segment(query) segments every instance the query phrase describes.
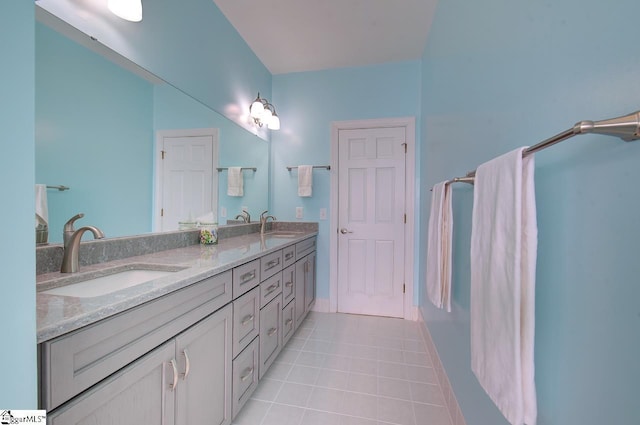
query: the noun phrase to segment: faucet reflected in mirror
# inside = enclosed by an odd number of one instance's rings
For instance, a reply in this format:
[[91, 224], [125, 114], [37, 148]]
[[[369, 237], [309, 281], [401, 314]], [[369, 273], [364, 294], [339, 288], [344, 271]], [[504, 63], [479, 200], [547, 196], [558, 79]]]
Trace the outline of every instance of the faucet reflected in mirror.
[[243, 209], [242, 212], [235, 217], [235, 220], [241, 220], [245, 223], [250, 223], [251, 219], [251, 217], [248, 211]]
[[261, 235], [264, 235], [264, 232], [266, 224], [269, 218], [270, 218], [274, 221], [278, 220], [274, 216], [270, 215], [266, 215], [268, 212], [268, 210], [264, 210], [260, 216], [261, 229], [260, 230]]
[[70, 219], [65, 223], [63, 232], [64, 248], [64, 254], [61, 269], [61, 273], [74, 273], [79, 271], [79, 261], [78, 257], [81, 238], [86, 231], [91, 231], [95, 239], [101, 239], [105, 237], [104, 233], [101, 230], [94, 226], [85, 226], [76, 230], [74, 227], [74, 222], [80, 218], [84, 217], [84, 213], [79, 213]]

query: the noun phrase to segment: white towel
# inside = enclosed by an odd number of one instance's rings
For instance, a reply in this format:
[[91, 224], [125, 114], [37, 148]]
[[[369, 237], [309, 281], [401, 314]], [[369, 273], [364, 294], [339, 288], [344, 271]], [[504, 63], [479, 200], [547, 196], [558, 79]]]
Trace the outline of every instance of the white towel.
[[445, 308], [447, 312], [451, 312], [451, 278], [452, 244], [453, 224], [451, 190], [450, 185], [442, 182], [433, 186], [432, 193], [432, 200], [429, 221], [429, 232], [427, 252], [427, 294], [430, 301], [437, 307], [441, 309]]
[[45, 184], [35, 184], [35, 225], [37, 229], [40, 224], [40, 228], [44, 227], [44, 226], [48, 227], [48, 212], [47, 193], [47, 189]]
[[514, 425], [536, 425], [537, 406], [534, 376], [535, 275], [536, 264], [537, 232], [534, 184], [534, 156], [522, 157], [524, 148], [520, 148], [477, 167], [475, 181], [471, 242], [471, 301], [470, 310], [471, 332], [471, 357], [472, 369], [484, 389], [510, 423]]
[[298, 195], [301, 197], [312, 197], [312, 186], [313, 166], [309, 165], [299, 165], [298, 168]]
[[241, 197], [243, 196], [243, 176], [241, 167], [228, 167], [228, 181], [227, 194], [228, 196]]

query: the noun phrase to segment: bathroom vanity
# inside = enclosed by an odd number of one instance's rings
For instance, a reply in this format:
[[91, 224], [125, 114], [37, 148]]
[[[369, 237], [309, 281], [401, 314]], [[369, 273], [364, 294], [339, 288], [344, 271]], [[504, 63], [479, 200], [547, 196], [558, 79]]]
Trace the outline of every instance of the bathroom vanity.
[[66, 279], [56, 272], [38, 275], [38, 326], [40, 375], [40, 407], [48, 411], [48, 419], [53, 425], [86, 423], [103, 424], [229, 424], [251, 395], [256, 386], [305, 317], [315, 301], [315, 267], [316, 231], [301, 232], [275, 231], [261, 236], [257, 233], [223, 239], [215, 246], [195, 245], [86, 266], [71, 281], [85, 278], [89, 281], [115, 270], [161, 270], [160, 276], [107, 293], [77, 292], [58, 295], [55, 286]]

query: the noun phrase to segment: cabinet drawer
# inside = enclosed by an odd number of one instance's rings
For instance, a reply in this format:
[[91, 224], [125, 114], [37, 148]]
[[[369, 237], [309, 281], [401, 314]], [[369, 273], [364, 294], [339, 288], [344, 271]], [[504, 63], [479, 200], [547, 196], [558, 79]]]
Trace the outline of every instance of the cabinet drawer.
[[260, 335], [259, 339], [260, 343], [260, 364], [259, 377], [262, 378], [281, 350], [282, 342], [281, 328], [282, 318], [282, 297], [279, 296], [274, 299], [261, 310], [260, 317]]
[[60, 337], [41, 344], [41, 365], [42, 409], [51, 410], [98, 382], [105, 378], [231, 301], [231, 272], [229, 271], [199, 282], [182, 289]]
[[282, 293], [282, 272], [281, 272], [263, 281], [260, 285], [260, 307], [263, 307], [277, 296]]
[[233, 357], [237, 356], [259, 333], [260, 297], [260, 288], [256, 287], [241, 297], [233, 301]]
[[258, 384], [259, 376], [258, 370], [259, 368], [259, 337], [257, 337], [241, 352], [233, 362], [233, 386], [232, 417], [235, 417], [254, 391]]
[[282, 346], [284, 347], [287, 343], [294, 333], [295, 329], [295, 303], [292, 299], [283, 309], [282, 316], [282, 331], [283, 339]]
[[296, 260], [300, 259], [306, 255], [312, 252], [316, 249], [316, 238], [315, 236], [299, 242], [295, 245], [296, 249]]
[[283, 304], [288, 304], [295, 296], [295, 265], [293, 264], [282, 271], [283, 286], [282, 290], [283, 296]]
[[233, 297], [234, 299], [249, 291], [259, 284], [260, 280], [260, 259], [255, 260], [234, 268], [233, 271]]
[[287, 267], [290, 265], [294, 264], [295, 260], [296, 260], [295, 255], [295, 245], [290, 245], [290, 246], [283, 248], [282, 252], [283, 258], [283, 268]]
[[283, 263], [282, 254], [282, 250], [263, 256], [260, 260], [261, 262], [261, 281], [269, 277], [282, 270], [282, 261]]

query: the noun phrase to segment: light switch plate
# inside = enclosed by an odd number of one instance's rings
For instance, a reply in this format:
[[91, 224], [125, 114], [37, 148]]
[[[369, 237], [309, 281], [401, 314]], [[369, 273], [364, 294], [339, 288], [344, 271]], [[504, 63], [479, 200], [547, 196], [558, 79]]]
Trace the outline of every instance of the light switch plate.
[[319, 214], [319, 215], [320, 220], [326, 220], [327, 218], [327, 209], [325, 208], [321, 208]]
[[296, 219], [302, 219], [303, 217], [303, 207], [296, 207]]

